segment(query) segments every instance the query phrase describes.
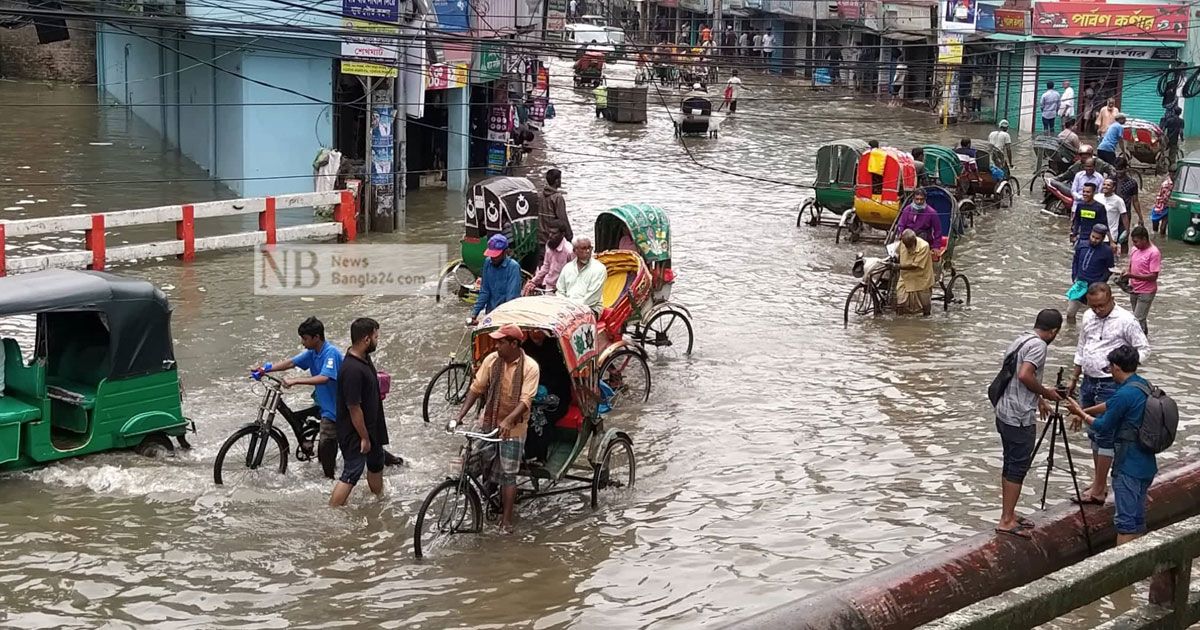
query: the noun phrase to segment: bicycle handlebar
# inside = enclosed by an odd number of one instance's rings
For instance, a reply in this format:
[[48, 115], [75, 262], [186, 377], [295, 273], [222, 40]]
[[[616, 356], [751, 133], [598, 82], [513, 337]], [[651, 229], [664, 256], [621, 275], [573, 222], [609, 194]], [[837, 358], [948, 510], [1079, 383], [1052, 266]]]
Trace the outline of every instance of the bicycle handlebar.
[[476, 439], [488, 442], [500, 442], [501, 438], [499, 436], [500, 430], [498, 427], [487, 433], [482, 433], [464, 430], [457, 430], [458, 423], [452, 420], [448, 423], [446, 428], [448, 432], [464, 436], [471, 439]]

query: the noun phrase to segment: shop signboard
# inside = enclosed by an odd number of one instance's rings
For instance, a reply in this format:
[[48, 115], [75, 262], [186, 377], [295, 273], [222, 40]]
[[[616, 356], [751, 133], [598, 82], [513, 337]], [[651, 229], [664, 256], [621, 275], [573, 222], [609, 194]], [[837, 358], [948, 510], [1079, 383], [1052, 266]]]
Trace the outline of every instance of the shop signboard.
[[1029, 10], [999, 9], [994, 10], [995, 20], [995, 32], [1018, 35], [1029, 35]]
[[963, 42], [964, 36], [960, 33], [952, 33], [940, 32], [938, 40], [938, 56], [937, 60], [939, 64], [954, 65], [961, 65], [963, 61]]
[[547, 11], [546, 29], [550, 31], [562, 31], [565, 29], [567, 13], [568, 0], [547, 0], [546, 12]]
[[480, 42], [476, 60], [472, 67], [471, 79], [472, 83], [481, 83], [500, 79], [503, 72], [504, 60], [504, 49], [500, 44], [491, 42]]
[[977, 0], [939, 0], [940, 15], [941, 21], [940, 27], [942, 31], [965, 32], [975, 32], [978, 14]]
[[850, 20], [854, 20], [861, 19], [865, 13], [865, 9], [863, 0], [838, 0], [837, 5], [837, 13], [839, 18]]
[[532, 128], [539, 129], [543, 127], [549, 102], [549, 74], [548, 67], [540, 61], [535, 61], [530, 64], [534, 74], [533, 80], [532, 99], [529, 115], [529, 123]]
[[508, 158], [508, 146], [502, 143], [490, 143], [488, 148], [486, 174], [489, 175], [503, 175], [507, 166]]
[[1035, 49], [1037, 54], [1041, 56], [1064, 56], [1094, 58], [1117, 59], [1161, 60], [1166, 61], [1177, 59], [1179, 48], [1153, 47], [1125, 47], [1093, 46], [1062, 44], [1037, 44]]
[[426, 90], [436, 90], [453, 89], [465, 86], [468, 82], [468, 64], [462, 63], [453, 64], [441, 63], [430, 64], [425, 86]]
[[509, 103], [507, 94], [508, 86], [501, 83], [492, 92], [493, 105], [489, 108], [488, 125], [488, 132], [487, 136], [490, 141], [504, 143], [510, 139], [513, 126], [511, 117], [512, 109]]
[[977, 32], [995, 32], [996, 28], [995, 21], [995, 6], [984, 4], [979, 4], [977, 8], [977, 21], [976, 28]]
[[363, 36], [349, 36], [341, 42], [341, 57], [351, 59], [386, 63], [396, 61], [399, 54], [399, 41], [397, 37], [398, 27], [350, 18], [343, 18], [343, 28], [358, 33], [363, 33]]
[[342, 17], [351, 18], [364, 21], [382, 23], [398, 23], [398, 0], [342, 0]]
[[351, 75], [390, 78], [394, 78], [398, 76], [397, 68], [394, 66], [387, 66], [375, 63], [349, 60], [341, 60], [340, 64], [341, 74]]
[[1095, 3], [1087, 2], [1044, 2], [1034, 5], [1032, 31], [1034, 35], [1056, 37], [1129, 38], [1146, 38], [1163, 40], [1186, 41], [1188, 37], [1188, 17], [1190, 4], [1171, 5]]
[[433, 0], [432, 5], [436, 17], [439, 30], [449, 33], [459, 34], [468, 32], [470, 28], [468, 14], [468, 3], [464, 0]]

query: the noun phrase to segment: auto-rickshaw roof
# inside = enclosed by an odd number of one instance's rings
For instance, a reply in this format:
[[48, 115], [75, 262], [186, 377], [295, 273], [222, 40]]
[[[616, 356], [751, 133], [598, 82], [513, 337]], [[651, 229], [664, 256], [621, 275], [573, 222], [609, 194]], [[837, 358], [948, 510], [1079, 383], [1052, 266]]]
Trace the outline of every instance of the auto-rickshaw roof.
[[519, 297], [503, 304], [485, 316], [479, 323], [474, 332], [475, 337], [493, 331], [506, 324], [514, 324], [525, 330], [535, 329], [541, 330], [558, 339], [568, 369], [573, 372], [596, 356], [596, 321], [591, 309], [572, 300], [559, 296], [545, 295], [537, 296]]
[[170, 308], [165, 294], [147, 281], [103, 272], [53, 269], [0, 278], [0, 316], [49, 313], [84, 312], [103, 312], [110, 335], [110, 379], [151, 373], [165, 369], [164, 362], [173, 360], [173, 345], [170, 330]]
[[596, 251], [615, 249], [620, 239], [620, 230], [616, 229], [618, 222], [626, 227], [644, 259], [649, 262], [659, 262], [671, 259], [671, 241], [670, 222], [666, 211], [657, 206], [637, 203], [619, 206], [603, 211], [598, 215], [595, 223]]
[[101, 272], [52, 269], [19, 275], [0, 277], [0, 316], [56, 311], [99, 310], [133, 316], [139, 311], [144, 310], [160, 313], [170, 310], [165, 295], [148, 281]]

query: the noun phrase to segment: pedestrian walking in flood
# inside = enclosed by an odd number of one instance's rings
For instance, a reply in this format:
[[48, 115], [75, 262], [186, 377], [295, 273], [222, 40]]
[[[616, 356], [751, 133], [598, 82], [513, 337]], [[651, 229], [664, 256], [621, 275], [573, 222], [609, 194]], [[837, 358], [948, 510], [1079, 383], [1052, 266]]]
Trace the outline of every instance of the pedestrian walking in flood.
[[[1115, 304], [1109, 284], [1097, 281], [1090, 286], [1086, 296], [1089, 308], [1082, 318], [1074, 361], [1074, 372], [1068, 392], [1073, 395], [1082, 375], [1082, 387], [1079, 391], [1079, 405], [1086, 411], [1108, 401], [1117, 388], [1108, 354], [1122, 346], [1129, 346], [1136, 349], [1139, 363], [1144, 363], [1150, 353], [1150, 346], [1138, 322], [1132, 313]], [[1083, 503], [1102, 505], [1106, 499], [1108, 477], [1114, 455], [1114, 435], [1107, 431], [1098, 431], [1093, 428], [1088, 431], [1092, 447], [1095, 475], [1089, 488], [1081, 494]]]
[[384, 448], [389, 442], [380, 389], [378, 373], [370, 355], [378, 348], [379, 324], [371, 318], [359, 318], [352, 322], [350, 332], [351, 344], [342, 362], [337, 379], [337, 438], [343, 461], [343, 469], [330, 498], [330, 506], [337, 507], [346, 505], [352, 491], [365, 470], [370, 491], [379, 498], [383, 491], [383, 479], [382, 472], [385, 462]]
[[1016, 515], [1016, 509], [1023, 483], [1033, 458], [1036, 441], [1036, 425], [1039, 418], [1045, 420], [1050, 410], [1047, 401], [1058, 401], [1062, 398], [1057, 391], [1042, 384], [1042, 380], [1048, 347], [1056, 338], [1062, 324], [1062, 315], [1057, 309], [1044, 309], [1037, 314], [1032, 331], [1022, 335], [1008, 345], [1000, 372], [992, 385], [1000, 394], [994, 402], [996, 427], [1001, 439], [1003, 462], [1001, 473], [1002, 516], [994, 531], [1029, 539], [1033, 522]]
[[1145, 226], [1140, 225], [1133, 228], [1130, 238], [1133, 247], [1129, 255], [1128, 266], [1121, 276], [1128, 281], [1132, 311], [1144, 333], [1148, 333], [1148, 314], [1158, 289], [1157, 281], [1161, 271], [1161, 254], [1158, 248], [1151, 242], [1149, 232]]
[[1111, 274], [1110, 270], [1114, 263], [1114, 257], [1111, 246], [1105, 243], [1109, 231], [1104, 223], [1095, 223], [1090, 229], [1088, 238], [1078, 240], [1075, 247], [1072, 268], [1072, 289], [1067, 311], [1068, 322], [1074, 325], [1077, 312], [1088, 306], [1086, 288], [1097, 284], [1106, 284]]
[[1055, 90], [1053, 81], [1047, 81], [1046, 85], [1047, 89], [1042, 95], [1040, 101], [1040, 108], [1042, 120], [1043, 132], [1047, 134], [1053, 134], [1055, 130], [1055, 122], [1061, 101], [1061, 95]]
[[1115, 164], [1117, 160], [1117, 154], [1122, 138], [1126, 116], [1122, 113], [1118, 113], [1112, 123], [1108, 126], [1097, 147], [1097, 157], [1111, 164]]

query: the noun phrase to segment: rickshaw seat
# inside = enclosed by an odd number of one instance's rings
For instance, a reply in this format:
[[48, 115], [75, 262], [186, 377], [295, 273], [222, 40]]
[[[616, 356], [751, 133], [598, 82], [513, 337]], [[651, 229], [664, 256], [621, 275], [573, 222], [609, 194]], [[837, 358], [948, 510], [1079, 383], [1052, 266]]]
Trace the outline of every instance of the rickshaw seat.
[[616, 305], [619, 299], [626, 294], [629, 286], [634, 278], [634, 274], [626, 271], [618, 271], [609, 273], [602, 288], [602, 296], [601, 303], [606, 308], [610, 308]]
[[0, 398], [0, 426], [14, 425], [36, 420], [41, 419], [41, 413], [40, 409], [32, 405], [26, 403], [10, 395], [6, 395]]

